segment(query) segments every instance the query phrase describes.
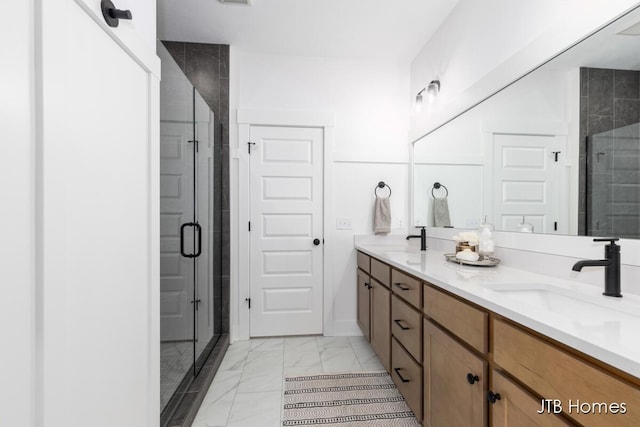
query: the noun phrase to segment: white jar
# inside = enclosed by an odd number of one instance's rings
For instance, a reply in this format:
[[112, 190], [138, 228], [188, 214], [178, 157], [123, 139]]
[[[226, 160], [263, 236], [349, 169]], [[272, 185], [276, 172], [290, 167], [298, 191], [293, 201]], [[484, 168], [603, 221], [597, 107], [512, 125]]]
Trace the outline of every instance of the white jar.
[[492, 238], [492, 234], [494, 230], [494, 226], [490, 223], [488, 223], [486, 217], [484, 221], [478, 228], [478, 252], [481, 258], [490, 257], [493, 255], [495, 249], [495, 245]]

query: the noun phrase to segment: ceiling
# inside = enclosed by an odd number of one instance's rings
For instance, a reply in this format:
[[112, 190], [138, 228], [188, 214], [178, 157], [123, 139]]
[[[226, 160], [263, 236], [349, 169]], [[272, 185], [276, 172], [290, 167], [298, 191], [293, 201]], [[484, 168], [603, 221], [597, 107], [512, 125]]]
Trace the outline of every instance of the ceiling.
[[411, 61], [460, 0], [252, 0], [252, 6], [223, 4], [216, 0], [158, 0], [158, 37], [163, 40], [226, 44], [251, 52], [305, 56]]

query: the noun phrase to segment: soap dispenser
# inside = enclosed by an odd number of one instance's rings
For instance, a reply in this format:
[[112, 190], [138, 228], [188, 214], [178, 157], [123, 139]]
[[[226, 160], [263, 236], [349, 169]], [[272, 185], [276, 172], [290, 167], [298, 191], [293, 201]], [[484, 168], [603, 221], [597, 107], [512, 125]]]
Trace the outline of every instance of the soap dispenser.
[[522, 223], [518, 224], [516, 228], [517, 233], [518, 232], [528, 233], [532, 233], [534, 232], [534, 228], [532, 224], [528, 223], [525, 222], [525, 216], [523, 216], [522, 219]]

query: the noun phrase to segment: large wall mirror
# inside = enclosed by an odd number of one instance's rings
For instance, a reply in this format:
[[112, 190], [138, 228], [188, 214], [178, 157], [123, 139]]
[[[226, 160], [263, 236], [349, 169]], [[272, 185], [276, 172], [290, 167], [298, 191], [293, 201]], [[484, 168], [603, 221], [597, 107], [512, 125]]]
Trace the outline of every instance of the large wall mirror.
[[[414, 142], [414, 186], [413, 215], [414, 225], [474, 228], [486, 217], [499, 231], [531, 230], [542, 233], [640, 238], [640, 9], [637, 8], [498, 92], [468, 111]], [[449, 212], [448, 218], [440, 212], [445, 197]]]

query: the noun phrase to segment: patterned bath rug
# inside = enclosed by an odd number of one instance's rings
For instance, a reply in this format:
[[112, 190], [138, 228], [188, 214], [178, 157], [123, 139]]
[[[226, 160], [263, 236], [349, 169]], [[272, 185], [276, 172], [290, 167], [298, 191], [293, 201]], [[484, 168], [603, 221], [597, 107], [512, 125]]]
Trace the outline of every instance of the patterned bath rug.
[[348, 426], [361, 427], [368, 426], [403, 427], [416, 427], [420, 425], [387, 372], [331, 374], [291, 377], [285, 378], [283, 426]]

